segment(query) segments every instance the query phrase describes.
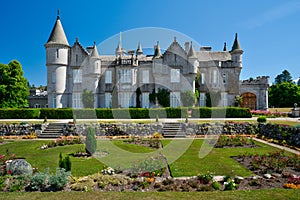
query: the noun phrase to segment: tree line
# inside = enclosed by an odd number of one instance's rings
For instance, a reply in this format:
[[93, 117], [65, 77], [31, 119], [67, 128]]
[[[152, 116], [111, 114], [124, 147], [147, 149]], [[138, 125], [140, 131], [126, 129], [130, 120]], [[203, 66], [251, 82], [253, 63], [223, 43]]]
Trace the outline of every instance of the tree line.
[[290, 73], [288, 70], [283, 70], [282, 73], [276, 76], [274, 84], [271, 85], [268, 91], [269, 95], [269, 107], [279, 107], [277, 108], [284, 107], [293, 107], [295, 103], [300, 104], [300, 77], [297, 82], [294, 82]]

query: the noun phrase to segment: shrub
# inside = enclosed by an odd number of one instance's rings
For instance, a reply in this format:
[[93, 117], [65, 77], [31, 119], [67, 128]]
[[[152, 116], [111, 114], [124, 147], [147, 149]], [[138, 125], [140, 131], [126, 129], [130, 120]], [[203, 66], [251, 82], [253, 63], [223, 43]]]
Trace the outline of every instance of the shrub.
[[44, 191], [46, 189], [47, 183], [46, 185], [47, 174], [42, 172], [39, 172], [32, 176], [30, 183], [29, 188], [31, 191]]
[[40, 110], [38, 109], [19, 109], [10, 108], [6, 109], [0, 109], [0, 118], [3, 119], [35, 119], [39, 118], [40, 112]]
[[49, 186], [50, 191], [57, 191], [62, 190], [64, 186], [68, 183], [68, 179], [70, 175], [70, 173], [65, 171], [65, 169], [58, 168], [56, 171], [56, 175], [50, 175], [48, 180]]
[[45, 119], [46, 116], [49, 119], [72, 119], [73, 117], [73, 109], [69, 108], [60, 108], [56, 109], [52, 108], [44, 108], [40, 109], [40, 119]]
[[92, 155], [96, 152], [97, 144], [97, 143], [95, 135], [95, 129], [91, 127], [89, 127], [88, 130], [86, 137], [85, 147], [87, 154], [88, 152], [91, 156]]
[[257, 118], [257, 122], [262, 123], [263, 123], [267, 122], [267, 118], [264, 116], [259, 117]]
[[71, 161], [69, 156], [67, 156], [64, 158], [63, 159], [61, 152], [59, 155], [59, 168], [62, 168], [66, 170], [67, 171], [71, 171]]
[[215, 181], [212, 183], [212, 187], [216, 190], [220, 190], [220, 184], [218, 182]]

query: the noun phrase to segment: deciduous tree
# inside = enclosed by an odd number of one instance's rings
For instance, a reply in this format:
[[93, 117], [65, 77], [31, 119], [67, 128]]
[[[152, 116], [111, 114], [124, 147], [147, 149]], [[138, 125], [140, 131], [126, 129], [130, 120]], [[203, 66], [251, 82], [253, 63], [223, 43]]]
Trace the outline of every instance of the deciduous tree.
[[0, 107], [3, 108], [12, 108], [27, 107], [28, 105], [28, 98], [29, 92], [27, 79], [24, 77], [24, 73], [21, 65], [18, 61], [14, 60], [7, 64], [0, 64]]

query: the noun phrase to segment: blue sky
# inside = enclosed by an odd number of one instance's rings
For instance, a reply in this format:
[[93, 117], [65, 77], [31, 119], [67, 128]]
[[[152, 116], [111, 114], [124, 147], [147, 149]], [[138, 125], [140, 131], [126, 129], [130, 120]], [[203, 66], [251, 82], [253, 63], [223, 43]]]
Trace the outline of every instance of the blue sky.
[[[0, 16], [0, 63], [7, 63], [14, 59], [19, 60], [22, 64], [25, 75], [29, 82], [38, 86], [46, 84], [45, 50], [43, 45], [46, 43], [56, 19], [57, 9], [60, 9], [61, 20], [70, 44], [74, 44], [76, 36], [84, 47], [92, 45], [95, 40], [100, 45], [109, 38], [118, 38], [117, 34], [121, 32], [125, 33], [132, 29], [147, 27], [157, 27], [182, 33], [201, 45], [210, 46], [215, 50], [222, 50], [225, 41], [230, 49], [234, 39], [234, 33], [238, 33], [241, 46], [244, 50], [243, 61], [243, 68], [240, 79], [265, 75], [269, 75], [273, 83], [276, 75], [287, 69], [296, 80], [300, 75], [299, 65], [300, 51], [300, 1], [294, 0], [256, 0], [248, 1], [232, 0], [222, 1], [213, 0], [209, 1], [193, 0], [178, 1], [174, 0], [153, 0], [149, 1], [137, 0], [119, 1], [115, 0], [105, 1], [86, 1], [74, 0], [70, 1], [50, 0], [36, 1], [30, 0], [24, 1], [20, 0], [2, 1]], [[123, 44], [126, 49], [126, 34], [124, 34]], [[164, 43], [160, 45], [165, 48], [169, 45]], [[173, 41], [173, 36], [169, 35], [169, 41]], [[98, 52], [106, 52], [101, 47]], [[152, 46], [157, 42], [154, 38]], [[127, 48], [132, 48], [129, 43]], [[157, 35], [158, 41], [161, 36]], [[138, 41], [133, 45], [137, 46]]]

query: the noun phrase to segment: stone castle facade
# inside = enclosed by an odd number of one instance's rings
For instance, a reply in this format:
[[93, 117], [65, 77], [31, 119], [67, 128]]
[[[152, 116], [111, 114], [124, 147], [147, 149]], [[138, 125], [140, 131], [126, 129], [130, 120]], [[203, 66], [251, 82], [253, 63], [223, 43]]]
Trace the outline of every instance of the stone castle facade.
[[236, 96], [240, 94], [243, 98], [242, 106], [254, 109], [267, 109], [268, 105], [268, 95], [267, 91], [269, 84], [269, 77], [259, 77], [255, 79], [240, 81], [240, 75], [242, 68], [242, 57], [243, 51], [240, 46], [237, 35], [235, 37], [232, 49], [228, 52], [225, 43], [223, 51], [212, 51], [210, 47], [201, 47], [199, 51], [195, 50], [192, 43], [186, 42], [183, 48], [175, 39], [162, 54], [159, 44], [154, 45], [153, 55], [144, 55], [140, 42], [137, 46], [137, 50], [127, 52], [118, 44], [114, 55], [100, 55], [95, 43], [92, 47], [83, 48], [77, 38], [73, 45], [70, 46], [58, 15], [56, 21], [49, 38], [45, 45], [46, 51], [48, 107], [57, 108], [71, 107], [74, 108], [84, 108], [82, 101], [84, 90], [92, 92], [94, 98], [93, 103], [95, 108], [120, 107], [126, 108], [131, 107], [142, 107], [147, 108], [157, 106], [157, 100], [152, 102], [150, 96], [153, 91], [157, 92], [163, 88], [170, 91], [170, 107], [177, 107], [182, 105], [181, 100], [182, 92], [199, 90], [199, 106], [206, 106], [207, 93], [219, 93], [220, 98], [216, 101], [218, 106], [234, 106]]

